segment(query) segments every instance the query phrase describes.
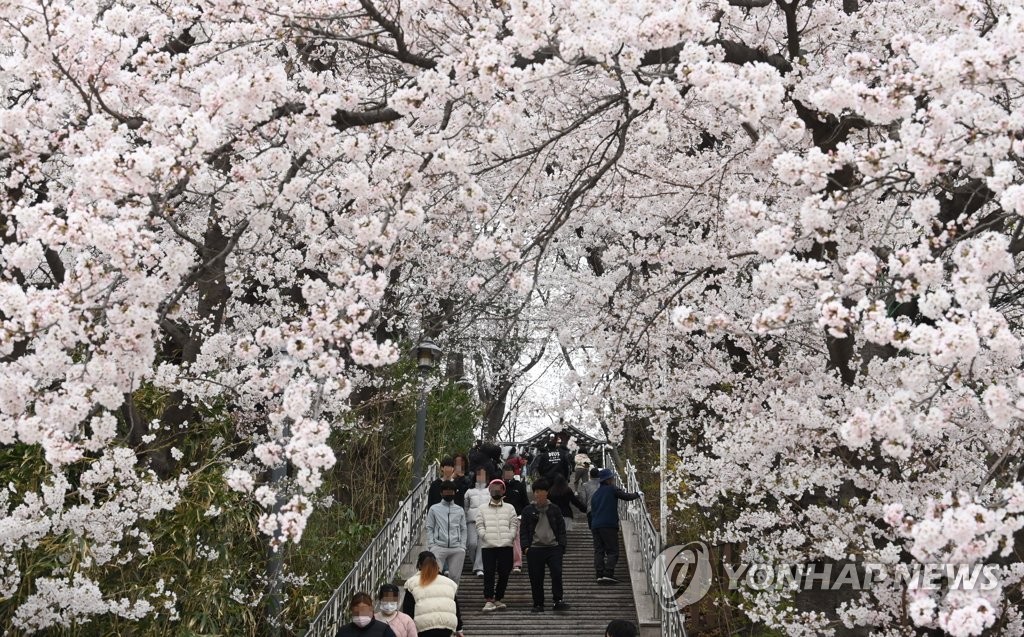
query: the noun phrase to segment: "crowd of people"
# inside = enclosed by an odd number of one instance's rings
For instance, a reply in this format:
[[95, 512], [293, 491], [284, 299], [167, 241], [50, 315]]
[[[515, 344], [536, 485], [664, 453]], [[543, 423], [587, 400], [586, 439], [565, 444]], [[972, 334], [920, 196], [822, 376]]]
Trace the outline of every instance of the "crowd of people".
[[[551, 610], [558, 612], [569, 609], [563, 587], [563, 557], [568, 545], [568, 532], [585, 516], [593, 541], [595, 577], [598, 584], [616, 585], [615, 569], [618, 559], [618, 501], [639, 499], [641, 493], [627, 493], [614, 484], [614, 471], [594, 466], [584, 449], [571, 455], [565, 437], [557, 436], [534, 454], [512, 448], [503, 459], [501, 447], [478, 441], [468, 454], [456, 453], [441, 460], [439, 477], [429, 486], [425, 525], [427, 550], [418, 555], [415, 574], [404, 583], [406, 591], [399, 610], [399, 587], [386, 583], [378, 592], [376, 613], [373, 599], [366, 591], [354, 594], [350, 603], [352, 621], [339, 629], [336, 637], [464, 637], [458, 586], [465, 570], [483, 579], [483, 613], [507, 609], [503, 601], [510, 577], [521, 572], [525, 558], [530, 584], [533, 614], [546, 612], [545, 578], [550, 579]], [[638, 634], [633, 623], [618, 619], [607, 626], [606, 637], [634, 637]]]

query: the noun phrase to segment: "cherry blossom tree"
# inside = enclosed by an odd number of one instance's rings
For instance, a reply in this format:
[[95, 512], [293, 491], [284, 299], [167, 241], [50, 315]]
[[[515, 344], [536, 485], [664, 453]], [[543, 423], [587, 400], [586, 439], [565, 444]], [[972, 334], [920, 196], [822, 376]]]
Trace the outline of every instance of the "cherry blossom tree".
[[[1020, 59], [1024, 10], [1016, 0], [470, 1], [103, 1], [38, 0], [0, 5], [0, 164], [5, 182], [0, 319], [0, 445], [42, 449], [47, 476], [36, 484], [14, 484], [0, 498], [0, 599], [17, 598], [13, 625], [33, 631], [111, 614], [130, 618], [174, 612], [173, 597], [154, 581], [151, 599], [118, 597], [97, 584], [105, 564], [142, 562], [138, 530], [173, 509], [191, 471], [176, 456], [212, 403], [249, 416], [242, 455], [215, 450], [228, 485], [266, 509], [259, 526], [275, 546], [300, 539], [323, 473], [336, 461], [326, 439], [374, 368], [397, 361], [401, 337], [465, 332], [488, 308], [521, 306], [539, 334], [551, 333], [568, 360], [586, 361], [568, 379], [598, 413], [611, 404], [668, 425], [679, 445], [688, 505], [736, 509], [713, 540], [743, 542], [750, 557], [774, 561], [848, 557], [888, 563], [997, 560], [1001, 587], [992, 591], [907, 590], [894, 584], [869, 590], [832, 616], [802, 611], [773, 591], [749, 592], [744, 606], [751, 616], [794, 634], [825, 634], [838, 626], [895, 635], [935, 629], [956, 635], [1024, 633], [1019, 610], [1022, 511], [1019, 251], [1024, 207]], [[88, 558], [24, 582], [18, 560], [43, 540], [57, 536], [80, 539]], [[147, 388], [168, 393], [168, 407], [153, 421], [136, 401]]]

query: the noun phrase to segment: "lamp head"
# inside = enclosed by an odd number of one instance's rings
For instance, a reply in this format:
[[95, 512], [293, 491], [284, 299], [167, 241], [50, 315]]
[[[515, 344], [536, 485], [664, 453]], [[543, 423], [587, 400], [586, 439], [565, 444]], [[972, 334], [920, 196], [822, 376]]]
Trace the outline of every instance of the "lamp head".
[[442, 350], [438, 347], [429, 339], [424, 339], [416, 348], [416, 353], [417, 365], [421, 371], [429, 371], [433, 369], [440, 360], [443, 354]]

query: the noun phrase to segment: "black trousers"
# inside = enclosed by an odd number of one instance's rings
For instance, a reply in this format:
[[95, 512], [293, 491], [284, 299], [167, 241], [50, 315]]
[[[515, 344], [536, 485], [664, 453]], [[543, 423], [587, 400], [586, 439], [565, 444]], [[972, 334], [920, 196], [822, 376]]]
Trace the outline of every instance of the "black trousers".
[[597, 577], [614, 577], [614, 573], [619, 554], [618, 537], [618, 528], [591, 529], [594, 545], [594, 564]]
[[552, 586], [552, 600], [557, 603], [563, 600], [563, 551], [561, 547], [530, 547], [526, 554], [533, 602], [533, 606], [544, 606], [544, 584], [545, 566], [550, 571]]
[[453, 633], [451, 630], [443, 628], [437, 628], [439, 629], [434, 629], [418, 632], [418, 637], [450, 637]]
[[[484, 596], [486, 600], [495, 600], [499, 601], [503, 599], [513, 565], [514, 558], [512, 546], [503, 547], [483, 548], [481, 552], [484, 571]], [[497, 573], [497, 585], [495, 588], [495, 577]]]

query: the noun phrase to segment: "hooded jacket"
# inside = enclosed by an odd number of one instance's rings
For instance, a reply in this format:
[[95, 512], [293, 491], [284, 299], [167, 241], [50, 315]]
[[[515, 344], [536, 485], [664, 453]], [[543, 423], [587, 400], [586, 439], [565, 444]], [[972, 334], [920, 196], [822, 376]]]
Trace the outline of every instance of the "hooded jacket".
[[468, 533], [468, 525], [465, 510], [453, 502], [447, 502], [443, 500], [429, 508], [426, 519], [427, 541], [427, 547], [461, 548], [465, 550]]

